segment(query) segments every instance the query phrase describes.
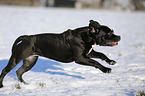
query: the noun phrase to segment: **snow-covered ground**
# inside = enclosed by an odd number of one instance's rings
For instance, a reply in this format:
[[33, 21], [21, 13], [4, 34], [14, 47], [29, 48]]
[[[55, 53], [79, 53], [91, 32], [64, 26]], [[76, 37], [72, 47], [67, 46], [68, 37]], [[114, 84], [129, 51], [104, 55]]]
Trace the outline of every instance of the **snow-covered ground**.
[[[134, 92], [138, 92], [140, 90], [145, 90], [145, 28], [145, 12], [118, 12], [99, 10], [83, 9], [85, 10], [65, 9], [52, 8], [30, 7], [2, 6], [0, 6], [0, 73], [7, 64], [9, 58], [11, 54], [11, 47], [15, 39], [19, 36], [25, 34], [35, 34], [49, 32], [59, 33], [64, 31], [68, 29], [73, 29], [84, 26], [88, 26], [90, 18], [96, 20], [102, 24], [106, 25], [113, 29], [117, 35], [121, 35], [122, 39], [117, 47], [94, 47], [95, 50], [102, 52], [117, 62], [117, 64], [113, 66], [106, 64], [106, 62], [96, 59], [105, 66], [112, 68], [112, 73], [107, 74], [103, 73], [99, 70], [92, 67], [84, 66], [73, 63], [62, 63], [58, 62], [48, 59], [44, 58], [40, 58], [35, 66], [28, 72], [23, 75], [25, 81], [27, 81], [30, 85], [25, 85], [19, 82], [16, 76], [15, 71], [20, 67], [22, 63], [20, 64], [5, 77], [4, 82], [4, 88], [0, 89], [0, 96], [62, 96], [134, 96]], [[15, 89], [20, 85], [21, 89]]]

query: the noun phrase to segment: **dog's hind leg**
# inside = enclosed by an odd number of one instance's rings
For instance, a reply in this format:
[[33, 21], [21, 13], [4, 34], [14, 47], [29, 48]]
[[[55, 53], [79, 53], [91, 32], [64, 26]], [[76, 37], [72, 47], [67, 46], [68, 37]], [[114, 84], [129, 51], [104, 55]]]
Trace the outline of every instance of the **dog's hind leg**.
[[1, 74], [0, 77], [0, 88], [4, 87], [3, 86], [3, 84], [2, 83], [4, 78], [7, 74], [9, 72], [23, 59], [21, 58], [17, 58], [13, 55], [12, 55], [9, 61], [7, 66], [3, 69]]
[[16, 46], [12, 52], [12, 55], [7, 66], [2, 70], [2, 72], [0, 76], [0, 87], [1, 89], [3, 87], [3, 83], [2, 85], [3, 80], [7, 73], [11, 71], [16, 65], [26, 58], [32, 55], [33, 53], [31, 44], [28, 42], [21, 42], [20, 44]]
[[21, 80], [19, 81], [25, 83], [23, 84], [28, 84], [23, 80], [22, 76], [25, 72], [29, 71], [35, 64], [37, 62], [38, 56], [32, 56], [34, 55], [30, 56], [27, 58], [23, 60], [23, 65], [16, 71], [18, 79]]

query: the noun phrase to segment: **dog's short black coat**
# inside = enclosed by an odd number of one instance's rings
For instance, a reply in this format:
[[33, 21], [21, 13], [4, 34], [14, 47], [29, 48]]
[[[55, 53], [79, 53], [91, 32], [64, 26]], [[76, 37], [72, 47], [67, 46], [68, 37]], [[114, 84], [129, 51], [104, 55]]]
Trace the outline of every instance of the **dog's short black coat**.
[[[89, 26], [84, 27], [75, 29], [76, 30], [70, 30], [70, 29], [60, 34], [45, 34], [29, 35], [21, 36], [17, 38], [13, 45], [11, 58], [10, 56], [8, 65], [3, 69], [1, 74], [0, 77], [0, 88], [4, 86], [3, 85], [2, 83], [4, 78], [6, 74], [12, 70], [19, 62], [23, 60], [23, 65], [16, 71], [17, 75], [18, 78], [21, 82], [26, 83], [22, 78], [23, 73], [24, 73], [31, 69], [35, 64], [38, 58], [38, 56], [41, 56], [56, 60], [62, 62], [67, 62], [66, 63], [75, 61], [76, 63], [89, 66], [94, 66], [92, 67], [99, 68], [102, 72], [106, 73], [110, 73], [112, 69], [105, 67], [98, 62], [90, 58], [99, 58], [103, 60], [104, 60], [111, 65], [114, 65], [116, 62], [114, 60], [110, 60], [107, 56], [102, 53], [98, 52], [96, 52], [92, 49], [92, 45], [97, 44], [95, 45], [106, 46], [114, 46], [118, 44], [117, 42], [120, 41], [120, 36], [114, 35], [113, 30], [106, 26], [101, 25], [96, 21], [90, 20]], [[91, 52], [88, 51], [92, 50], [91, 51]]]

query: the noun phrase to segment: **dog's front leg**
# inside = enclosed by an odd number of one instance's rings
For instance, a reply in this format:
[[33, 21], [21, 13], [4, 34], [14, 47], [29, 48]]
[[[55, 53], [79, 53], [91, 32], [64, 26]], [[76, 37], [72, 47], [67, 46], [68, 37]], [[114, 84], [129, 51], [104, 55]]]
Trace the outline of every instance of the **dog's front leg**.
[[99, 68], [102, 72], [106, 73], [110, 73], [111, 72], [111, 68], [109, 68], [105, 67], [98, 62], [87, 57], [81, 56], [78, 57], [80, 58], [76, 58], [75, 61], [77, 63], [83, 65], [92, 66], [96, 68]]
[[111, 60], [104, 54], [100, 52], [97, 52], [93, 50], [87, 55], [89, 58], [99, 58], [106, 61], [108, 64], [113, 65], [117, 62], [113, 60]]

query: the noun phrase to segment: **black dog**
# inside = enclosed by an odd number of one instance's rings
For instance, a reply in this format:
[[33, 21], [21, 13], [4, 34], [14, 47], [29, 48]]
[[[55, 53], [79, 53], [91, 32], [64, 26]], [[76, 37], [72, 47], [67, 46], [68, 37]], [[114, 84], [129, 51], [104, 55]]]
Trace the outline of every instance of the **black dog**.
[[98, 62], [90, 58], [99, 58], [103, 60], [104, 60], [111, 65], [114, 65], [116, 62], [113, 60], [111, 60], [106, 56], [102, 53], [93, 51], [92, 49], [92, 45], [97, 44], [95, 45], [106, 46], [114, 46], [118, 44], [117, 42], [120, 41], [120, 36], [114, 35], [112, 30], [106, 26], [101, 26], [98, 22], [91, 20], [90, 21], [89, 26], [80, 28], [73, 30], [68, 30], [63, 33], [59, 34], [40, 34], [27, 36], [27, 35], [17, 38], [13, 46], [12, 51], [12, 55], [10, 58], [8, 65], [3, 69], [1, 74], [0, 77], [0, 88], [4, 86], [3, 85], [2, 83], [4, 78], [6, 74], [12, 70], [19, 62], [23, 60], [23, 65], [16, 71], [18, 79], [22, 82], [27, 83], [22, 79], [22, 75], [29, 70], [34, 66], [38, 58], [38, 56], [41, 56], [56, 60], [56, 61], [65, 62], [72, 62], [74, 61], [79, 64], [83, 65], [92, 66], [96, 68], [99, 68], [102, 72], [106, 73], [110, 73], [112, 69], [105, 67]]

